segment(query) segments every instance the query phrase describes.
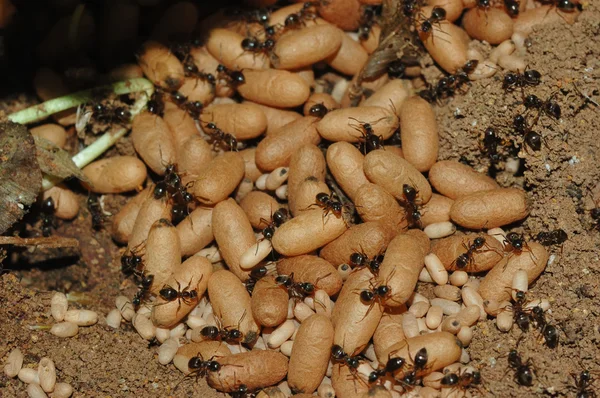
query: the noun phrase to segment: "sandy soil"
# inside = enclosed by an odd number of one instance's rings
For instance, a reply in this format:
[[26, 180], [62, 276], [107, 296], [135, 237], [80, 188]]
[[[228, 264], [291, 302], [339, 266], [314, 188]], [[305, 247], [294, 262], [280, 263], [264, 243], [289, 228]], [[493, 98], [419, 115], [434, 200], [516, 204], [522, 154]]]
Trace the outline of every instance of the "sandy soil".
[[[521, 186], [529, 192], [533, 210], [527, 220], [510, 228], [534, 237], [538, 232], [563, 228], [570, 238], [563, 246], [551, 248], [554, 260], [530, 290], [529, 298], [548, 298], [552, 304], [549, 319], [559, 327], [561, 344], [555, 349], [548, 349], [534, 330], [522, 335], [516, 327], [508, 334], [499, 332], [491, 319], [476, 326], [474, 340], [468, 350], [474, 365], [481, 367], [484, 383], [483, 393], [500, 397], [547, 396], [574, 396], [572, 373], [578, 373], [584, 368], [600, 371], [600, 316], [598, 304], [600, 280], [600, 232], [594, 229], [588, 211], [595, 205], [590, 191], [599, 181], [600, 171], [599, 108], [586, 102], [573, 88], [574, 81], [581, 91], [600, 102], [600, 49], [598, 42], [600, 13], [592, 4], [575, 25], [558, 24], [539, 28], [530, 38], [531, 44], [527, 58], [530, 67], [542, 73], [543, 84], [528, 91], [544, 99], [553, 94], [562, 109], [562, 119], [558, 124], [544, 117], [537, 131], [546, 139], [540, 152], [521, 152], [523, 173], [515, 175], [504, 171], [502, 163], [497, 166], [496, 177], [501, 186]], [[116, 331], [106, 326], [103, 316], [114, 307], [114, 298], [121, 293], [132, 296], [135, 288], [123, 280], [118, 262], [118, 249], [106, 231], [91, 232], [89, 214], [83, 209], [74, 223], [62, 223], [56, 234], [81, 239], [80, 256], [65, 257], [55, 252], [25, 253], [28, 264], [21, 264], [18, 272], [0, 277], [0, 363], [15, 346], [25, 353], [25, 364], [34, 364], [43, 356], [51, 357], [56, 363], [59, 381], [68, 382], [76, 389], [75, 397], [123, 397], [136, 395], [146, 397], [185, 396], [209, 397], [218, 396], [201, 381], [185, 380], [172, 392], [183, 376], [172, 365], [162, 366], [156, 360], [157, 346], [149, 345], [128, 324]], [[440, 126], [442, 159], [462, 159], [480, 171], [491, 166], [479, 147], [481, 131], [490, 126], [507, 133], [514, 115], [522, 109], [520, 92], [504, 94], [499, 73], [495, 78], [474, 82], [469, 92], [436, 109]], [[82, 329], [76, 338], [60, 339], [44, 331], [31, 331], [30, 326], [52, 324], [49, 303], [52, 290], [86, 293], [86, 301], [70, 305], [86, 307], [103, 315], [97, 326]], [[506, 355], [519, 341], [518, 349], [524, 359], [531, 358], [536, 370], [536, 378], [533, 388], [520, 387], [512, 380], [513, 372], [507, 370]], [[0, 397], [26, 397], [24, 383], [0, 373]], [[114, 211], [125, 202], [124, 197], [108, 203], [108, 209]], [[81, 204], [84, 209], [86, 197], [82, 192]]]

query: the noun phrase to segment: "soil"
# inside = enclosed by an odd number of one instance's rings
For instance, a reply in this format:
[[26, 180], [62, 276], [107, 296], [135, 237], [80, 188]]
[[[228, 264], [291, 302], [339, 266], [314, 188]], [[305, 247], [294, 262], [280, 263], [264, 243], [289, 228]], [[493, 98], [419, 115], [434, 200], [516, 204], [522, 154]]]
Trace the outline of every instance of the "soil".
[[[515, 114], [523, 111], [521, 91], [506, 94], [502, 89], [501, 75], [473, 83], [469, 91], [436, 108], [441, 138], [440, 159], [459, 159], [480, 170], [489, 170], [502, 186], [520, 186], [528, 191], [532, 208], [531, 214], [525, 221], [507, 228], [534, 238], [539, 232], [562, 228], [570, 238], [561, 246], [551, 248], [552, 259], [546, 270], [530, 289], [527, 297], [550, 299], [549, 321], [559, 327], [561, 344], [555, 349], [547, 348], [538, 332], [521, 333], [516, 327], [509, 333], [499, 333], [492, 319], [479, 323], [468, 351], [473, 365], [481, 369], [484, 384], [480, 391], [482, 395], [503, 397], [542, 396], [575, 396], [572, 376], [584, 369], [600, 371], [600, 312], [598, 304], [600, 295], [600, 231], [596, 230], [588, 211], [595, 206], [592, 191], [599, 182], [600, 170], [599, 107], [585, 100], [574, 88], [574, 82], [581, 91], [600, 103], [600, 48], [598, 44], [600, 11], [592, 3], [572, 27], [563, 23], [539, 27], [531, 36], [526, 61], [543, 75], [542, 85], [525, 90], [545, 99], [551, 96], [561, 105], [562, 117], [559, 123], [542, 116], [537, 130], [545, 139], [540, 151], [522, 150], [520, 173], [506, 172], [503, 161], [493, 168], [479, 146], [481, 134], [486, 127], [494, 127], [506, 140]], [[79, 254], [56, 251], [23, 251], [24, 257], [14, 252], [5, 262], [6, 268], [19, 268], [0, 277], [0, 362], [4, 362], [10, 350], [19, 347], [25, 355], [25, 365], [33, 366], [43, 355], [52, 358], [57, 365], [58, 381], [70, 383], [75, 389], [75, 397], [175, 396], [220, 397], [201, 380], [185, 379], [173, 365], [163, 366], [157, 362], [157, 348], [141, 338], [127, 322], [118, 331], [107, 326], [104, 317], [114, 306], [114, 298], [120, 294], [133, 295], [135, 287], [123, 280], [120, 270], [119, 250], [106, 230], [91, 231], [89, 214], [85, 208], [86, 195], [81, 192], [81, 214], [71, 223], [61, 223], [55, 234], [80, 239]], [[81, 328], [76, 338], [60, 339], [43, 330], [32, 330], [32, 326], [52, 324], [49, 303], [52, 290], [85, 294], [70, 306], [91, 309], [102, 315], [96, 326]], [[507, 353], [516, 346], [524, 360], [531, 359], [536, 375], [532, 388], [519, 386], [513, 380], [514, 371], [507, 369]], [[0, 397], [26, 397], [25, 384], [0, 373]], [[125, 196], [107, 199], [106, 208], [114, 214], [126, 201]], [[18, 267], [12, 262], [18, 258]]]

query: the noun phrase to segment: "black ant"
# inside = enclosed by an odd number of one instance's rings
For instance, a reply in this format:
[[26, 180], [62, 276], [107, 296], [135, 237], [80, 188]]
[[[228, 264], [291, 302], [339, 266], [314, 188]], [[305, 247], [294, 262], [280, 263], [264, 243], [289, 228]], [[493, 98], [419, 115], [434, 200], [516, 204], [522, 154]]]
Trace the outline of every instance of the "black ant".
[[535, 151], [540, 151], [543, 140], [543, 136], [532, 130], [533, 126], [537, 123], [537, 119], [533, 122], [531, 126], [528, 125], [526, 117], [523, 115], [519, 114], [514, 117], [513, 122], [513, 127], [516, 132], [523, 135], [523, 139], [526, 145], [530, 148]]
[[555, 93], [548, 99], [544, 101], [535, 95], [534, 94], [530, 94], [526, 96], [523, 103], [526, 109], [538, 109], [538, 118], [541, 114], [545, 114], [550, 117], [556, 120], [560, 119], [561, 115], [561, 109], [559, 105], [551, 99], [557, 94]]
[[351, 371], [351, 372], [355, 373], [360, 364], [362, 358], [359, 356], [350, 356], [346, 354], [341, 346], [337, 345], [333, 345], [331, 349], [331, 356], [332, 362], [345, 364]]
[[565, 242], [568, 238], [568, 236], [564, 230], [560, 229], [555, 230], [546, 232], [541, 232], [536, 236], [536, 240], [544, 246], [559, 245]]
[[420, 371], [421, 372], [426, 369], [428, 361], [428, 354], [427, 349], [424, 347], [417, 351], [413, 360], [412, 359], [413, 365], [412, 369], [404, 373], [401, 379], [399, 380], [402, 385], [404, 389], [409, 390], [413, 388], [417, 385], [420, 380], [418, 376]]
[[144, 266], [142, 254], [141, 255], [143, 242], [138, 245], [134, 247], [129, 250], [129, 254], [125, 254], [121, 256], [121, 269], [122, 273], [128, 276], [132, 274], [139, 276], [143, 270]]
[[316, 11], [313, 7], [319, 3], [317, 2], [305, 2], [301, 10], [296, 13], [289, 14], [284, 21], [284, 30], [292, 29], [296, 29], [300, 28], [305, 24], [307, 20], [314, 20], [316, 17]]
[[318, 103], [313, 105], [309, 108], [308, 115], [308, 116], [312, 116], [320, 118], [323, 118], [329, 111], [327, 107], [322, 103]]
[[232, 134], [226, 133], [216, 126], [216, 123], [210, 122], [205, 125], [206, 133], [209, 135], [213, 145], [214, 151], [219, 146], [221, 146], [232, 151], [237, 151], [237, 140]]
[[355, 129], [361, 133], [360, 141], [363, 152], [365, 155], [371, 151], [382, 148], [384, 139], [382, 135], [375, 135], [372, 124], [370, 123], [361, 122], [353, 118], [350, 119], [354, 120], [359, 123], [360, 127], [356, 126], [351, 126]]
[[168, 196], [173, 202], [174, 204], [171, 211], [173, 223], [176, 224], [189, 214], [189, 206], [195, 199], [194, 195], [187, 190], [191, 186], [192, 181], [185, 185], [182, 182], [181, 177], [177, 171], [177, 166], [174, 164], [168, 164], [165, 169], [165, 173], [162, 181], [158, 182], [154, 188], [153, 195], [156, 200], [164, 198]]
[[491, 126], [485, 130], [483, 140], [483, 145], [482, 152], [487, 155], [491, 162], [495, 163], [502, 160], [502, 156], [498, 151], [498, 145], [502, 144], [502, 139], [498, 137], [495, 131]]
[[177, 281], [177, 290], [172, 287], [166, 284], [159, 292], [160, 297], [167, 302], [171, 302], [178, 299], [178, 311], [181, 306], [181, 302], [182, 302], [189, 306], [193, 304], [193, 301], [198, 298], [198, 293], [196, 289], [190, 289], [191, 281], [182, 291], [179, 281]]
[[253, 37], [249, 37], [242, 40], [241, 45], [242, 49], [256, 54], [263, 53], [268, 55], [275, 45], [275, 41], [271, 38], [266, 39], [264, 42], [261, 42], [257, 39]]
[[97, 230], [103, 227], [106, 218], [103, 212], [100, 204], [98, 198], [98, 196], [94, 194], [89, 194], [87, 201], [87, 206], [92, 218], [92, 228]]
[[516, 290], [514, 297], [514, 302], [515, 303], [505, 308], [513, 311], [513, 320], [516, 325], [524, 332], [528, 331], [529, 329], [531, 318], [531, 310], [526, 309], [526, 293], [520, 290]]
[[369, 374], [368, 379], [368, 383], [374, 383], [380, 378], [386, 376], [389, 372], [389, 374], [393, 374], [401, 369], [405, 366], [406, 362], [404, 358], [400, 357], [390, 357], [383, 368], [376, 369]]
[[404, 199], [399, 202], [406, 212], [405, 217], [407, 220], [409, 227], [421, 227], [421, 215], [417, 201], [418, 192], [416, 188], [408, 184], [403, 184], [402, 195]]
[[464, 85], [468, 85], [470, 84], [468, 75], [472, 73], [477, 67], [480, 61], [476, 60], [469, 60], [466, 64], [455, 73], [441, 78], [437, 82], [434, 86], [430, 86], [426, 89], [419, 92], [419, 94], [422, 98], [431, 103], [453, 96], [458, 91], [462, 89]]
[[161, 90], [155, 90], [147, 104], [147, 108], [150, 113], [160, 116], [164, 115], [165, 106], [163, 94]]
[[288, 219], [289, 215], [288, 211], [284, 208], [280, 208], [273, 213], [270, 222], [261, 217], [260, 222], [267, 226], [263, 228], [262, 232], [264, 239], [271, 240], [275, 232], [275, 229], [280, 226]]
[[433, 9], [429, 18], [425, 18], [420, 24], [419, 31], [427, 36], [433, 33], [432, 32], [434, 24], [438, 24], [446, 18], [446, 11], [443, 7], [435, 6]]
[[473, 264], [474, 260], [474, 254], [478, 253], [478, 251], [486, 245], [486, 237], [478, 236], [471, 242], [467, 244], [463, 243], [463, 246], [466, 250], [466, 252], [459, 255], [454, 262], [458, 269], [463, 269]]
[[376, 256], [370, 259], [369, 259], [368, 255], [363, 252], [355, 252], [350, 255], [349, 263], [353, 268], [357, 269], [361, 268], [366, 267], [370, 270], [373, 275], [378, 276], [381, 263], [381, 256]]
[[529, 251], [531, 256], [536, 260], [535, 256], [529, 248], [526, 241], [525, 242], [524, 234], [520, 234], [515, 232], [510, 232], [504, 237], [503, 242], [506, 248], [507, 244], [511, 249], [510, 251], [515, 254], [519, 255], [525, 250]]
[[209, 359], [208, 361], [204, 361], [202, 356], [199, 352], [196, 356], [192, 357], [188, 362], [188, 367], [191, 371], [190, 375], [195, 373], [197, 377], [202, 377], [206, 376], [210, 372], [218, 372], [221, 368], [221, 364], [214, 360], [214, 356]]
[[458, 389], [464, 392], [471, 387], [476, 387], [482, 384], [481, 373], [478, 371], [463, 371], [465, 372], [453, 373], [448, 373], [442, 378], [441, 383], [442, 388], [453, 388]]
[[257, 281], [266, 275], [267, 275], [268, 271], [268, 269], [264, 266], [260, 266], [262, 267], [255, 268], [251, 270], [249, 277], [244, 283], [246, 289], [251, 296], [252, 293], [254, 288]]
[[581, 4], [574, 2], [570, 0], [544, 0], [540, 2], [543, 4], [548, 4], [563, 12], [570, 13], [576, 10], [582, 11], [582, 7]]
[[225, 80], [229, 86], [235, 88], [239, 85], [245, 83], [245, 77], [241, 71], [233, 71], [221, 64], [219, 64], [216, 69], [217, 73], [217, 78], [220, 79]]
[[130, 121], [132, 116], [130, 111], [129, 111], [124, 107], [119, 106], [115, 107], [109, 106], [99, 103], [92, 105], [93, 114], [94, 118], [100, 123], [109, 124], [115, 122], [119, 124], [126, 124]]
[[245, 311], [238, 323], [237, 327], [230, 326], [222, 327], [221, 328], [220, 321], [217, 320], [219, 326], [206, 326], [201, 329], [200, 334], [210, 340], [214, 340], [239, 343], [243, 339], [244, 335], [239, 329], [241, 323], [246, 315]]
[[571, 374], [574, 380], [576, 386], [569, 386], [569, 388], [577, 390], [576, 398], [593, 398], [598, 397], [596, 393], [592, 388], [593, 380], [592, 382], [591, 372], [588, 370], [584, 370], [580, 372], [579, 377], [575, 374]]
[[330, 213], [334, 214], [338, 218], [343, 217], [343, 209], [347, 206], [335, 199], [334, 193], [329, 194], [322, 192], [316, 195], [316, 203], [311, 204], [308, 208], [315, 206], [319, 207], [323, 209], [323, 219]]
[[406, 65], [400, 60], [395, 60], [390, 63], [387, 68], [388, 77], [391, 78], [396, 78], [396, 79], [404, 77], [406, 69]]
[[515, 370], [514, 379], [519, 385], [526, 386], [532, 386], [533, 382], [533, 377], [535, 373], [532, 367], [531, 358], [527, 359], [527, 361], [523, 362], [521, 357], [516, 350], [510, 350], [508, 357], [508, 363], [509, 367]]
[[490, 9], [491, 5], [491, 1], [489, 0], [478, 0], [476, 1], [477, 5], [477, 8], [480, 10], [486, 11]]
[[313, 294], [315, 290], [315, 285], [309, 282], [298, 282], [294, 281], [293, 273], [289, 275], [280, 275], [275, 278], [276, 284], [284, 286], [288, 290], [289, 298], [301, 300], [307, 296]]
[[246, 384], [239, 384], [235, 390], [231, 392], [231, 397], [234, 398], [252, 398], [256, 397], [256, 393], [250, 392]]
[[525, 68], [525, 70], [521, 73], [508, 73], [504, 76], [503, 80], [502, 87], [505, 91], [511, 91], [517, 88], [523, 88], [529, 86], [538, 86], [541, 82], [541, 74], [536, 70], [529, 69]]
[[530, 317], [535, 326], [539, 329], [544, 340], [546, 344], [549, 348], [556, 348], [559, 342], [559, 338], [558, 329], [553, 325], [549, 324], [546, 320], [544, 312], [542, 306], [535, 306], [531, 311]]
[[52, 232], [52, 228], [56, 228], [56, 222], [54, 217], [55, 209], [55, 205], [54, 201], [52, 197], [48, 197], [47, 199], [44, 199], [41, 205], [41, 212], [42, 226], [41, 228], [43, 237], [49, 237]]
[[151, 274], [147, 275], [142, 275], [139, 285], [139, 289], [134, 296], [132, 300], [132, 304], [137, 308], [144, 301], [148, 294], [149, 290], [153, 283], [154, 279], [154, 275]]

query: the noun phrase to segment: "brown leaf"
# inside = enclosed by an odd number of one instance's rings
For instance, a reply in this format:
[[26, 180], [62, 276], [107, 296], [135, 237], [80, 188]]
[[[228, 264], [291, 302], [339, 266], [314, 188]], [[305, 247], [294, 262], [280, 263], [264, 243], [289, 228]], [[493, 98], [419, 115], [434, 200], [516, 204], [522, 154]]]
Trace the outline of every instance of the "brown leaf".
[[53, 143], [41, 137], [34, 137], [37, 149], [36, 154], [40, 169], [45, 174], [63, 179], [73, 176], [81, 180], [87, 181], [81, 169], [76, 166], [68, 153], [57, 146]]
[[27, 213], [29, 207], [36, 199], [41, 188], [42, 174], [35, 156], [36, 152], [34, 138], [24, 125], [11, 122], [1, 122], [0, 127], [0, 235], [7, 230]]

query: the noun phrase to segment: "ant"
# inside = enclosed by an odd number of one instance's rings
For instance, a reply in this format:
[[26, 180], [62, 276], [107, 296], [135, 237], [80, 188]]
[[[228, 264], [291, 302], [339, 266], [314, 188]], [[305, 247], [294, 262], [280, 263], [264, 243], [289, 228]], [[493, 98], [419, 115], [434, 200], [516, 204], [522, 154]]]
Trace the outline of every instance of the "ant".
[[529, 329], [531, 318], [531, 310], [525, 309], [526, 303], [526, 296], [525, 292], [520, 290], [516, 290], [514, 298], [514, 303], [507, 308], [513, 311], [513, 319], [515, 324], [524, 332], [528, 331]]
[[199, 352], [196, 356], [192, 357], [188, 362], [188, 367], [191, 371], [190, 375], [191, 374], [195, 373], [197, 377], [202, 377], [206, 376], [210, 372], [218, 372], [221, 368], [221, 364], [214, 360], [214, 356], [209, 359], [208, 361], [204, 361], [202, 356]]
[[331, 356], [332, 362], [345, 364], [354, 374], [356, 371], [360, 364], [362, 358], [359, 356], [350, 356], [346, 354], [341, 346], [337, 345], [333, 345], [331, 349]]
[[361, 142], [360, 146], [362, 146], [363, 152], [365, 155], [371, 151], [382, 148], [384, 139], [382, 135], [375, 135], [373, 128], [371, 123], [361, 122], [353, 118], [349, 118], [359, 123], [360, 127], [356, 126], [351, 126], [355, 129], [361, 133], [360, 142]]
[[456, 73], [440, 78], [434, 86], [430, 86], [426, 89], [421, 91], [419, 94], [422, 98], [431, 103], [453, 96], [458, 91], [462, 89], [464, 85], [470, 85], [468, 75], [472, 73], [477, 67], [480, 61], [476, 60], [469, 60], [462, 68], [458, 69]]
[[316, 203], [311, 204], [308, 208], [315, 206], [319, 207], [323, 209], [323, 219], [330, 213], [334, 214], [338, 218], [343, 217], [343, 209], [348, 206], [343, 204], [335, 199], [335, 193], [328, 194], [323, 192], [321, 192], [316, 195]]
[[576, 398], [594, 398], [597, 396], [595, 392], [592, 388], [593, 380], [592, 382], [591, 372], [588, 370], [584, 370], [580, 372], [579, 377], [575, 374], [571, 374], [575, 382], [575, 386], [569, 386], [570, 389], [576, 389], [577, 393]]
[[320, 3], [316, 1], [314, 2], [305, 2], [301, 10], [296, 13], [289, 14], [285, 19], [284, 24], [284, 30], [293, 29], [297, 29], [304, 25], [307, 20], [314, 20], [316, 17], [316, 11], [313, 7]]
[[464, 392], [471, 387], [479, 388], [477, 386], [481, 385], [482, 381], [480, 372], [478, 371], [469, 372], [468, 370], [463, 372], [455, 373], [448, 373], [442, 378], [441, 383], [442, 388], [446, 387], [455, 388], [463, 391]]
[[353, 266], [356, 269], [364, 267], [368, 267], [372, 274], [376, 276], [378, 275], [381, 263], [381, 256], [376, 256], [371, 259], [363, 252], [353, 252], [350, 256], [349, 264]]
[[546, 232], [539, 232], [535, 239], [544, 246], [559, 245], [565, 242], [568, 238], [568, 236], [564, 230], [560, 229], [557, 229], [552, 231]]
[[239, 85], [245, 83], [245, 77], [241, 71], [233, 71], [221, 64], [219, 64], [216, 69], [217, 73], [217, 78], [224, 80], [231, 86], [235, 88]]
[[50, 237], [52, 230], [52, 228], [56, 228], [56, 222], [54, 216], [55, 209], [55, 205], [54, 201], [52, 197], [49, 197], [43, 201], [41, 205], [42, 231], [42, 235], [45, 237]]
[[506, 92], [514, 90], [516, 88], [524, 88], [528, 86], [538, 86], [541, 82], [541, 74], [536, 70], [526, 68], [522, 73], [508, 73], [504, 76], [502, 86], [502, 87]]
[[308, 115], [308, 116], [312, 116], [320, 118], [323, 118], [329, 111], [327, 107], [322, 103], [318, 103], [314, 105], [313, 105], [309, 108]]
[[125, 254], [121, 256], [121, 272], [128, 276], [132, 274], [139, 276], [144, 268], [143, 259], [141, 253], [143, 242], [128, 251], [131, 253], [127, 255]]
[[314, 293], [315, 289], [314, 283], [306, 282], [295, 282], [293, 276], [293, 272], [289, 275], [280, 275], [275, 278], [276, 285], [280, 285], [285, 286], [288, 291], [289, 297], [293, 299], [301, 300], [305, 297]]
[[244, 335], [239, 329], [240, 325], [242, 321], [246, 316], [246, 312], [244, 312], [238, 323], [237, 328], [231, 327], [233, 326], [221, 327], [220, 323], [222, 323], [216, 318], [218, 326], [206, 326], [201, 329], [200, 334], [210, 340], [216, 340], [228, 342], [234, 342], [239, 343], [243, 339]]
[[242, 49], [256, 54], [263, 53], [267, 55], [273, 48], [276, 42], [271, 38], [266, 39], [264, 42], [261, 42], [257, 39], [253, 37], [249, 37], [242, 40], [241, 45]]
[[495, 163], [502, 160], [502, 156], [498, 151], [498, 145], [502, 143], [502, 139], [498, 137], [495, 131], [491, 126], [485, 130], [483, 140], [483, 145], [482, 152], [487, 155], [491, 162]]
[[526, 109], [538, 109], [538, 115], [536, 119], [536, 122], [541, 114], [545, 114], [550, 117], [556, 120], [560, 119], [561, 115], [561, 109], [559, 105], [551, 99], [557, 94], [553, 93], [548, 99], [544, 101], [535, 95], [531, 94], [526, 96], [523, 103]]
[[150, 274], [151, 275], [143, 275], [140, 281], [138, 293], [137, 291], [132, 300], [132, 304], [137, 308], [145, 299], [149, 292], [149, 290], [154, 280], [154, 275]]
[[239, 384], [235, 390], [231, 392], [231, 397], [234, 398], [252, 398], [256, 397], [256, 393], [250, 392], [246, 384]]
[[472, 265], [474, 261], [474, 254], [477, 254], [479, 250], [486, 245], [486, 237], [478, 236], [471, 242], [462, 245], [466, 250], [466, 252], [459, 255], [454, 262], [458, 269], [463, 269], [468, 266]]
[[525, 116], [519, 114], [514, 117], [513, 122], [513, 127], [517, 133], [523, 135], [523, 139], [526, 145], [530, 148], [535, 151], [539, 151], [541, 149], [541, 145], [543, 141], [543, 137], [539, 134], [531, 129], [537, 123], [537, 119], [533, 122], [531, 126], [528, 125]]
[[171, 212], [174, 224], [176, 224], [182, 220], [185, 216], [189, 214], [189, 206], [195, 199], [193, 194], [188, 191], [188, 189], [193, 182], [183, 185], [181, 178], [177, 171], [177, 166], [174, 164], [168, 164], [165, 168], [165, 173], [162, 181], [158, 182], [154, 188], [153, 195], [156, 200], [164, 198], [168, 196], [174, 203]]
[[390, 297], [391, 293], [391, 287], [387, 283], [389, 279], [391, 279], [395, 272], [395, 270], [393, 270], [388, 277], [386, 281], [378, 286], [374, 284], [372, 278], [369, 282], [370, 286], [368, 289], [361, 290], [359, 294], [361, 302], [366, 305], [369, 305], [369, 308], [365, 316], [367, 315], [375, 304], [377, 302], [381, 305], [383, 305], [383, 302]]
[[406, 65], [400, 60], [395, 60], [390, 63], [387, 68], [388, 77], [393, 78], [400, 78], [404, 77], [406, 69]]
[[433, 9], [429, 18], [425, 18], [421, 23], [419, 29], [420, 32], [427, 36], [432, 35], [433, 25], [437, 23], [438, 24], [446, 18], [446, 11], [443, 7], [435, 6]]
[[417, 201], [417, 197], [418, 193], [417, 189], [412, 186], [408, 184], [403, 184], [403, 188], [402, 193], [404, 199], [400, 203], [406, 212], [405, 216], [408, 222], [410, 228], [415, 227], [421, 227], [421, 215]]
[[271, 240], [275, 232], [275, 229], [280, 226], [288, 219], [289, 215], [288, 211], [284, 208], [280, 208], [273, 213], [271, 218], [271, 222], [260, 217], [260, 222], [266, 224], [266, 226], [262, 231], [263, 239]]
[[541, 334], [546, 344], [550, 348], [557, 348], [559, 341], [559, 336], [557, 328], [553, 325], [547, 323], [542, 306], [535, 306], [531, 311], [530, 317], [533, 322], [538, 329], [540, 329]]
[[368, 383], [374, 383], [380, 378], [386, 376], [389, 372], [389, 374], [393, 374], [401, 369], [405, 366], [406, 362], [404, 358], [400, 357], [395, 357], [389, 358], [388, 356], [388, 360], [383, 368], [377, 369], [370, 373], [368, 377]]
[[526, 362], [523, 362], [521, 357], [516, 350], [512, 349], [509, 353], [508, 358], [508, 363], [509, 367], [515, 370], [514, 379], [519, 385], [526, 386], [532, 386], [533, 382], [533, 377], [535, 373], [532, 367], [531, 358], [528, 358]]
[[248, 293], [251, 295], [256, 284], [258, 280], [267, 275], [268, 271], [268, 269], [264, 266], [260, 266], [262, 267], [255, 268], [251, 270], [249, 277], [244, 283], [245, 286]]
[[183, 302], [190, 307], [198, 297], [198, 293], [196, 289], [189, 289], [191, 285], [191, 280], [187, 287], [182, 290], [179, 281], [177, 281], [177, 290], [172, 287], [166, 284], [159, 292], [160, 297], [167, 302], [171, 302], [178, 299], [178, 311], [181, 306], [181, 302]]
[[117, 122], [119, 124], [126, 124], [130, 121], [132, 116], [130, 111], [129, 111], [124, 107], [112, 107], [99, 103], [97, 103], [92, 106], [93, 114], [94, 118], [100, 123], [109, 124], [113, 122]]
[[98, 199], [98, 196], [94, 194], [89, 194], [87, 201], [87, 206], [90, 213], [92, 217], [92, 228], [96, 230], [102, 228], [106, 217], [103, 213], [101, 206]]
[[563, 12], [570, 13], [575, 11], [576, 9], [580, 11], [582, 10], [581, 4], [574, 2], [570, 0], [542, 0], [541, 3], [544, 4], [548, 4]]
[[403, 385], [404, 389], [412, 389], [417, 385], [420, 380], [417, 373], [424, 371], [426, 368], [428, 360], [428, 354], [427, 349], [424, 347], [417, 351], [413, 360], [413, 368], [405, 373], [399, 381]]
[[147, 108], [150, 113], [160, 116], [164, 115], [165, 106], [163, 94], [161, 90], [155, 90], [147, 104]]
[[213, 145], [213, 150], [216, 150], [217, 146], [221, 146], [232, 151], [237, 151], [237, 140], [232, 134], [226, 133], [219, 128], [218, 128], [216, 124], [212, 122], [208, 122], [205, 127], [207, 131], [205, 132], [209, 135]]

